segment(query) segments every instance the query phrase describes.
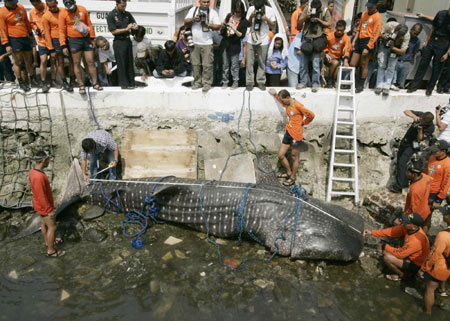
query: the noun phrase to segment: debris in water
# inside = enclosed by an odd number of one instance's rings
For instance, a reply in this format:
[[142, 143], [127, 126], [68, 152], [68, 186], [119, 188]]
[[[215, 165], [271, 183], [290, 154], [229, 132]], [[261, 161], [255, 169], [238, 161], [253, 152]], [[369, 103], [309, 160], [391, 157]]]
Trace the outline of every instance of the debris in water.
[[164, 244], [170, 245], [174, 245], [179, 243], [183, 241], [182, 240], [171, 236], [165, 240]]
[[218, 238], [215, 242], [220, 245], [226, 245], [227, 243], [227, 241], [223, 239]]
[[175, 250], [175, 253], [176, 257], [180, 258], [181, 259], [185, 259], [187, 258], [185, 254], [179, 250]]
[[410, 287], [405, 287], [404, 292], [418, 299], [422, 300], [423, 298], [421, 294], [417, 291], [417, 289]]
[[201, 272], [200, 275], [201, 276], [203, 277], [207, 275], [206, 274], [205, 272]]
[[226, 259], [224, 262], [225, 265], [228, 265], [232, 267], [233, 268], [237, 268], [241, 263], [242, 262], [236, 259]]
[[61, 293], [61, 296], [60, 301], [63, 301], [69, 298], [70, 296], [70, 294], [68, 292], [63, 289]]
[[18, 275], [16, 271], [14, 270], [13, 270], [7, 275], [11, 278], [14, 279], [18, 279]]
[[172, 259], [173, 257], [172, 253], [170, 251], [166, 253], [162, 258], [164, 261], [167, 261]]

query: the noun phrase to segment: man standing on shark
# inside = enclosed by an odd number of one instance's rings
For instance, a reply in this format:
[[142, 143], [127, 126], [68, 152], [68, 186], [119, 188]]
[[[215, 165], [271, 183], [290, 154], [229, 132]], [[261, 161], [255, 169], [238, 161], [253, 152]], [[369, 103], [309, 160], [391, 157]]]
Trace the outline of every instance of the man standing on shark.
[[61, 242], [61, 239], [55, 241], [56, 223], [56, 216], [54, 202], [50, 184], [47, 176], [44, 172], [44, 169], [49, 166], [50, 156], [46, 151], [39, 151], [35, 157], [36, 165], [29, 171], [29, 181], [33, 198], [33, 208], [40, 216], [41, 224], [41, 228], [47, 248], [47, 257], [57, 257], [65, 255], [65, 251], [55, 249], [55, 244]]

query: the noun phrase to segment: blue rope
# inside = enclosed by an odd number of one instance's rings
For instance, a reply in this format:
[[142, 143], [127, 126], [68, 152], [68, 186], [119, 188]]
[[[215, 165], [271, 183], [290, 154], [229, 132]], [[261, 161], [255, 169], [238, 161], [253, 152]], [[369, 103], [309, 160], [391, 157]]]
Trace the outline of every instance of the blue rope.
[[94, 122], [96, 123], [97, 129], [100, 129], [100, 126], [97, 120], [94, 112], [92, 100], [90, 94], [89, 86], [85, 88], [87, 88], [87, 94], [90, 107], [91, 113], [93, 117]]

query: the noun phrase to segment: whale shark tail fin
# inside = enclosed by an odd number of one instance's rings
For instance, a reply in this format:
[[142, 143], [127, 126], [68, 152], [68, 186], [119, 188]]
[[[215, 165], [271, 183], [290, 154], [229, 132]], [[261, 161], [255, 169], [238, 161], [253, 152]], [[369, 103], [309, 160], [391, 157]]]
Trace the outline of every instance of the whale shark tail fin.
[[63, 204], [68, 202], [76, 196], [81, 196], [82, 193], [87, 184], [83, 179], [81, 168], [78, 159], [73, 159], [72, 163], [70, 168], [64, 195], [62, 201]]

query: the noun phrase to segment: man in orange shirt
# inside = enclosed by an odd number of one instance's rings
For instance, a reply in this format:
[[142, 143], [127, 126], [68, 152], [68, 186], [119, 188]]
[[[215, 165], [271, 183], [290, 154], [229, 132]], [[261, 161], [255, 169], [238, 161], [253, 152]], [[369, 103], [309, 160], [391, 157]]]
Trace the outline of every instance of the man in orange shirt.
[[[303, 140], [303, 125], [307, 125], [313, 120], [315, 116], [313, 112], [304, 107], [304, 105], [294, 99], [287, 90], [283, 89], [277, 95], [276, 90], [272, 88], [268, 91], [272, 95], [279, 101], [286, 110], [286, 130], [278, 155], [280, 161], [286, 172], [277, 177], [286, 179], [283, 183], [284, 186], [294, 186], [299, 164], [299, 155], [300, 145]], [[291, 148], [292, 169], [290, 166], [289, 162], [285, 156], [289, 148], [290, 146]]]
[[30, 77], [30, 82], [33, 87], [38, 87], [40, 86], [36, 78], [35, 71], [32, 64], [33, 59], [32, 48], [32, 42], [34, 41], [31, 26], [25, 8], [20, 4], [18, 4], [18, 0], [5, 0], [5, 5], [0, 10], [0, 28], [1, 42], [5, 47], [8, 54], [13, 56], [14, 60], [13, 69], [21, 89], [28, 92], [31, 89], [25, 84], [21, 74], [22, 70], [22, 64], [25, 63], [26, 69]]
[[342, 62], [345, 67], [349, 67], [349, 63], [351, 48], [351, 44], [350, 37], [345, 33], [346, 23], [344, 20], [339, 20], [336, 24], [335, 32], [327, 33], [327, 47], [324, 51], [325, 53], [324, 62], [329, 68], [328, 78], [327, 83], [327, 87], [332, 88], [337, 76], [337, 68]]
[[360, 66], [360, 78], [356, 87], [356, 93], [362, 92], [364, 89], [364, 83], [368, 74], [368, 65], [371, 52], [375, 49], [375, 45], [381, 33], [382, 19], [380, 14], [377, 10], [377, 0], [369, 0], [367, 4], [367, 10], [363, 12], [358, 29], [352, 43], [352, 46], [354, 50], [350, 65], [354, 67]]
[[[48, 50], [50, 54], [51, 64], [56, 66], [57, 64], [59, 74], [62, 80], [64, 89], [69, 92], [73, 92], [72, 86], [67, 82], [64, 69], [64, 56], [62, 53], [62, 49], [60, 45], [59, 38], [59, 31], [58, 22], [60, 10], [57, 5], [58, 5], [58, 0], [46, 0], [48, 10], [44, 14], [42, 17], [42, 24], [44, 33], [45, 41], [45, 46]], [[56, 87], [56, 71], [54, 72], [52, 68], [51, 81], [51, 87]], [[73, 65], [70, 57], [69, 56], [70, 64]]]
[[421, 266], [429, 254], [429, 241], [425, 233], [420, 226], [422, 226], [424, 221], [418, 213], [402, 214], [402, 223], [404, 224], [380, 230], [364, 230], [363, 236], [371, 235], [377, 237], [404, 237], [404, 245], [400, 248], [395, 248], [384, 242], [381, 243], [381, 249], [383, 252], [383, 260], [389, 269], [395, 272], [395, 274], [387, 274], [386, 278], [393, 281], [398, 281], [408, 273], [413, 276], [418, 272]]
[[450, 205], [445, 206], [439, 208], [439, 209], [443, 215], [443, 221], [447, 224], [447, 228], [437, 234], [434, 244], [429, 256], [422, 266], [421, 270], [418, 274], [426, 280], [426, 289], [424, 297], [425, 309], [426, 313], [431, 314], [433, 305], [435, 300], [434, 294], [439, 285], [438, 293], [442, 296], [449, 296], [445, 288], [445, 283], [450, 276]]
[[50, 158], [48, 153], [44, 151], [41, 151], [36, 154], [35, 158], [36, 164], [29, 172], [29, 181], [31, 190], [33, 197], [33, 209], [40, 215], [41, 223], [41, 228], [47, 248], [47, 257], [57, 257], [62, 256], [66, 253], [63, 251], [59, 251], [54, 248], [55, 241], [56, 221], [55, 207], [52, 193], [47, 175], [44, 173], [44, 169], [49, 166]]
[[[435, 152], [429, 159], [425, 174], [426, 174], [432, 177], [429, 200], [431, 211], [438, 208], [444, 199], [450, 186], [450, 159], [447, 155], [447, 151], [450, 147], [450, 144], [444, 140], [438, 140], [432, 148]], [[431, 225], [431, 221], [432, 211], [425, 221], [424, 226], [425, 233], [426, 231], [427, 233]]]
[[59, 36], [60, 44], [63, 49], [63, 55], [69, 56], [69, 48], [74, 62], [75, 75], [79, 84], [79, 94], [86, 94], [86, 91], [82, 74], [81, 65], [81, 56], [82, 52], [87, 63], [90, 75], [93, 81], [93, 88], [97, 90], [104, 90], [98, 83], [96, 66], [94, 62], [95, 32], [89, 16], [89, 14], [85, 7], [76, 4], [76, 0], [64, 0], [63, 2], [66, 9], [61, 9], [58, 22], [59, 26]]
[[292, 41], [299, 32], [302, 31], [303, 27], [302, 25], [299, 29], [298, 20], [298, 19], [308, 2], [308, 0], [300, 0], [300, 3], [298, 8], [292, 13], [291, 18], [291, 32], [290, 41]]

